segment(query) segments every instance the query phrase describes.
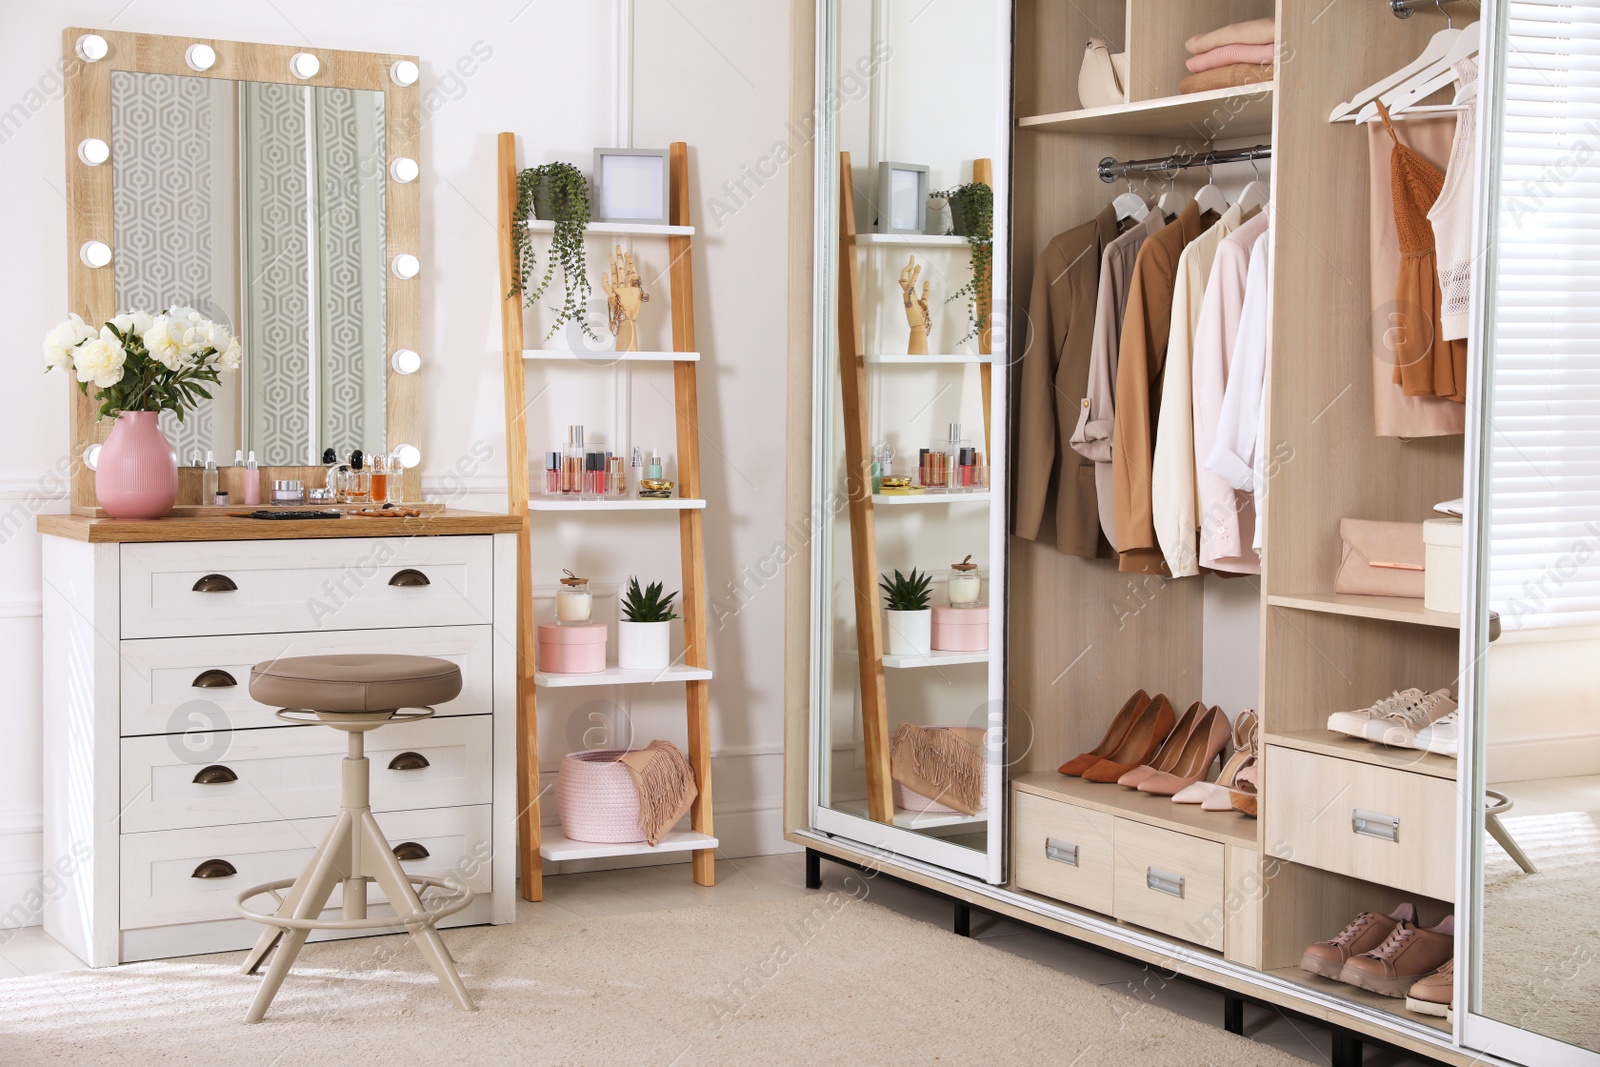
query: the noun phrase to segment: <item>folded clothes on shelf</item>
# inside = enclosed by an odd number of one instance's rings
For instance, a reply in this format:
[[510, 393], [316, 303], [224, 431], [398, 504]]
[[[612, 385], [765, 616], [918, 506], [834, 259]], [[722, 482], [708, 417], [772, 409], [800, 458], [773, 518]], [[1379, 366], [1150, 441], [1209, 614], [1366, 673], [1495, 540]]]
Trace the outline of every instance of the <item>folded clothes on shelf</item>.
[[1180, 83], [1180, 93], [1187, 94], [1229, 88], [1270, 81], [1274, 78], [1275, 69], [1274, 64], [1235, 63], [1187, 76]]
[[1193, 56], [1227, 45], [1235, 44], [1256, 45], [1271, 45], [1275, 39], [1275, 20], [1271, 18], [1262, 18], [1227, 25], [1210, 31], [1192, 36], [1185, 43], [1185, 48]]
[[1190, 57], [1186, 62], [1187, 69], [1192, 73], [1199, 73], [1233, 64], [1249, 64], [1262, 65], [1274, 63], [1274, 44], [1232, 44], [1224, 45]]

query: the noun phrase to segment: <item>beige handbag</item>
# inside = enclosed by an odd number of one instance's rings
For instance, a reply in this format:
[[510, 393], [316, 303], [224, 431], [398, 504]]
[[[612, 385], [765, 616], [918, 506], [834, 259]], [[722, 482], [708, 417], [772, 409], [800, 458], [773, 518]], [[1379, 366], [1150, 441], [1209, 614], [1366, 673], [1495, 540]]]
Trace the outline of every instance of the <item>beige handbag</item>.
[[1340, 525], [1342, 552], [1334, 583], [1335, 593], [1423, 598], [1425, 585], [1423, 523], [1342, 519]]
[[1086, 46], [1078, 83], [1081, 108], [1088, 109], [1121, 105], [1127, 102], [1126, 89], [1129, 79], [1129, 57], [1127, 52], [1111, 54], [1105, 40], [1092, 37]]

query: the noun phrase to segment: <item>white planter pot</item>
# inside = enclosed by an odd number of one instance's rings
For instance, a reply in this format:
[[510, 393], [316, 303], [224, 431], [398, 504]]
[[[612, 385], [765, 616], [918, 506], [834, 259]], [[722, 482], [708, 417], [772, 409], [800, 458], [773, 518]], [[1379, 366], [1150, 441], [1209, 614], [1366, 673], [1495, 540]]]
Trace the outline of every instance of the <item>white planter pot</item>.
[[931, 634], [932, 610], [900, 611], [886, 609], [884, 613], [886, 618], [887, 655], [915, 655], [928, 656], [931, 650]]
[[625, 670], [665, 670], [670, 664], [670, 622], [632, 622], [623, 620], [618, 622], [618, 667]]

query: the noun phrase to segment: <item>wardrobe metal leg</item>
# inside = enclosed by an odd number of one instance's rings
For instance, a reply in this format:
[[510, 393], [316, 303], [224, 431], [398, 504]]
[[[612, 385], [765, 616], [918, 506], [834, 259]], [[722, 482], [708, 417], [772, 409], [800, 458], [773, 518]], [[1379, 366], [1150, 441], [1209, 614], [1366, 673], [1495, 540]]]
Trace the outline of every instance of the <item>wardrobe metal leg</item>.
[[1350, 1031], [1336, 1028], [1333, 1032], [1332, 1051], [1332, 1067], [1361, 1067], [1363, 1060], [1363, 1045], [1360, 1036]]
[[953, 932], [958, 936], [971, 938], [971, 908], [965, 903], [957, 901], [954, 905], [954, 911]]
[[1486, 828], [1490, 834], [1512, 858], [1524, 872], [1530, 874], [1537, 873], [1537, 868], [1506, 829], [1496, 813], [1486, 813], [1485, 820]]
[[1245, 1001], [1241, 998], [1232, 993], [1224, 991], [1224, 1027], [1227, 1032], [1240, 1035], [1244, 1035], [1244, 1011]]
[[807, 848], [805, 855], [805, 886], [809, 889], [819, 889], [822, 884], [820, 869], [821, 853], [815, 850]]

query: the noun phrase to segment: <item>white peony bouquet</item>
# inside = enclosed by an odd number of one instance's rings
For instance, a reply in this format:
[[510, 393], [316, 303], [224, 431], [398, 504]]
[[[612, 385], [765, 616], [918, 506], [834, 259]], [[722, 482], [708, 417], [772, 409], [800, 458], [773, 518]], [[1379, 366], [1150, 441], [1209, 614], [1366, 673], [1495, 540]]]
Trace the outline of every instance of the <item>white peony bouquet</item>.
[[76, 314], [49, 331], [44, 340], [46, 369], [74, 373], [81, 393], [94, 384], [100, 403], [100, 417], [113, 416], [124, 411], [173, 411], [179, 419], [211, 395], [206, 386], [218, 384], [221, 371], [238, 371], [241, 361], [240, 343], [225, 326], [205, 318], [193, 308], [175, 306], [162, 314], [123, 312], [96, 329]]

